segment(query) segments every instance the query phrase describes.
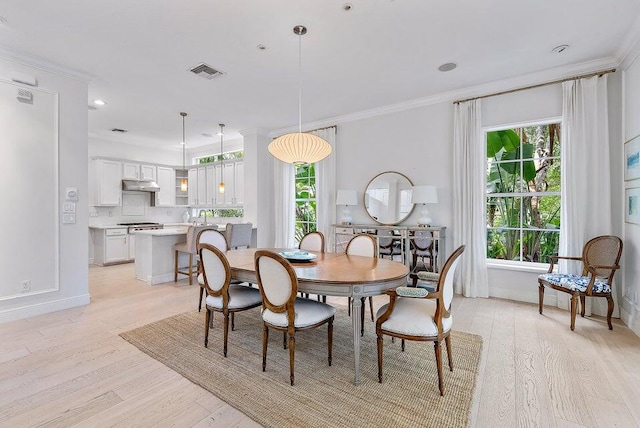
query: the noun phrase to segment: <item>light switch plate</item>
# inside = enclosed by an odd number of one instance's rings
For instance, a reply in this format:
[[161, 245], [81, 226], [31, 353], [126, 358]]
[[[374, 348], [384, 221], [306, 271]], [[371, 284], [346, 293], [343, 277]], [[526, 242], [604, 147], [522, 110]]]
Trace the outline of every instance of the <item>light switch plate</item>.
[[78, 189], [76, 188], [66, 188], [65, 191], [65, 197], [67, 201], [78, 201]]
[[63, 213], [75, 213], [76, 211], [76, 203], [72, 202], [65, 202], [63, 205]]
[[76, 222], [76, 218], [75, 214], [63, 214], [62, 223], [65, 224], [75, 224]]

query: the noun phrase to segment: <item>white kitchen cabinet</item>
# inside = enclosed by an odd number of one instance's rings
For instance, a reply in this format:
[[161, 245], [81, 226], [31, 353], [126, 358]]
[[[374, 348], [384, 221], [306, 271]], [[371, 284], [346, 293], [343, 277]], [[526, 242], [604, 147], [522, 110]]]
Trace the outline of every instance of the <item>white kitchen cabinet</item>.
[[193, 207], [198, 205], [198, 201], [197, 196], [198, 198], [197, 183], [197, 168], [190, 168], [188, 171], [188, 205]]
[[216, 175], [216, 165], [208, 165], [206, 168], [206, 202], [208, 206], [214, 206], [216, 203], [217, 191], [218, 183]]
[[[229, 207], [242, 205], [244, 201], [244, 162], [239, 162], [227, 161], [223, 164], [218, 162], [201, 167], [196, 167], [189, 169], [188, 177], [189, 181], [188, 198], [188, 205], [194, 207]], [[225, 189], [224, 193], [219, 193], [219, 184], [222, 180], [225, 184]]]
[[225, 185], [224, 198], [224, 205], [229, 206], [234, 205], [235, 197], [235, 163], [227, 163], [223, 165], [224, 169], [224, 174], [223, 178]]
[[235, 181], [234, 192], [234, 196], [233, 205], [244, 205], [244, 162], [240, 161], [235, 163], [234, 176]]
[[130, 260], [134, 260], [135, 258], [135, 234], [129, 234], [128, 237], [128, 259]]
[[120, 206], [122, 193], [122, 163], [117, 161], [101, 159], [94, 160], [95, 177], [94, 177], [93, 205], [98, 206]]
[[132, 257], [130, 257], [130, 247], [129, 236], [127, 232], [127, 227], [122, 228], [94, 229], [94, 263], [102, 265], [131, 261]]
[[176, 202], [175, 172], [173, 168], [157, 166], [157, 182], [160, 188], [160, 189], [155, 195], [155, 207], [166, 207], [175, 206]]
[[122, 174], [123, 179], [144, 180], [149, 180], [156, 181], [156, 166], [154, 165], [143, 164], [127, 162], [124, 162], [122, 169], [123, 169]]

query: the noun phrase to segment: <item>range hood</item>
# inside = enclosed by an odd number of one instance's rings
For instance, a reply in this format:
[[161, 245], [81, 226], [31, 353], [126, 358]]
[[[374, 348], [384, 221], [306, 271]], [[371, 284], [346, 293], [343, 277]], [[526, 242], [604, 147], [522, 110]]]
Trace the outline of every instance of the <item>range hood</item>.
[[122, 181], [122, 190], [127, 191], [137, 191], [150, 192], [154, 193], [159, 191], [160, 189], [157, 183], [151, 180], [133, 180], [127, 179]]

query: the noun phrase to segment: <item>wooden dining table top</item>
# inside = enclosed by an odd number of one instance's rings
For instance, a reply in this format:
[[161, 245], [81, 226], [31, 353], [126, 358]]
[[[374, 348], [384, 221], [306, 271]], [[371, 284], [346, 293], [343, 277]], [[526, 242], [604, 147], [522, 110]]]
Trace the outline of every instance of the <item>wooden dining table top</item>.
[[[308, 253], [318, 256], [315, 260], [307, 262], [291, 262], [299, 281], [312, 283], [314, 282], [326, 284], [368, 284], [398, 280], [407, 277], [410, 268], [401, 263], [385, 259], [361, 256], [349, 255], [342, 253], [327, 253], [308, 251]], [[226, 256], [232, 270], [255, 273], [254, 253], [261, 249], [253, 248], [234, 250], [227, 251]], [[262, 250], [278, 253], [285, 251], [293, 251], [289, 249], [266, 248]]]

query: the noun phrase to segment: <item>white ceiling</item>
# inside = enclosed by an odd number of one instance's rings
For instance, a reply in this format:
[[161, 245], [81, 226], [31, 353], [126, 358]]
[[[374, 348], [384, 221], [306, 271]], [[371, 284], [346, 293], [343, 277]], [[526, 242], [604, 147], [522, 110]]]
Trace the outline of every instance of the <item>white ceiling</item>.
[[[272, 130], [298, 125], [298, 37], [291, 31], [296, 24], [308, 26], [308, 34], [302, 38], [303, 122], [315, 122], [527, 74], [605, 58], [619, 61], [635, 33], [640, 13], [638, 0], [439, 0], [348, 0], [353, 8], [348, 12], [343, 11], [344, 0], [122, 0], [96, 1], [66, 0], [2, 0], [0, 14], [7, 22], [0, 25], [0, 44], [11, 51], [33, 55], [95, 76], [89, 86], [89, 101], [100, 97], [109, 104], [89, 114], [89, 135], [139, 144], [177, 148], [182, 134], [180, 111], [187, 112], [187, 143], [191, 148], [216, 142], [200, 134], [217, 132], [219, 123], [226, 123], [226, 138], [239, 138], [239, 131], [252, 128]], [[227, 74], [210, 81], [187, 72], [202, 61]], [[459, 67], [448, 74], [437, 71], [439, 64], [455, 61]], [[561, 43], [571, 45], [562, 55], [550, 52]], [[110, 128], [125, 128], [129, 133], [115, 137]], [[259, 44], [267, 46], [266, 50], [256, 49]]]

